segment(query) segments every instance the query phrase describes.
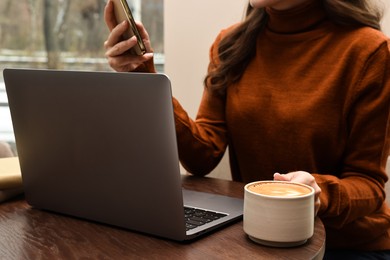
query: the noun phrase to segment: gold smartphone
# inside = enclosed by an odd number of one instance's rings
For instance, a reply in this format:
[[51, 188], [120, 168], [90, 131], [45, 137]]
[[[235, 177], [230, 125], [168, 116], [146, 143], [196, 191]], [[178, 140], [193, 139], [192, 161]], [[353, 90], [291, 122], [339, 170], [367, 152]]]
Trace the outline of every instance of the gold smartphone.
[[128, 4], [126, 0], [113, 0], [114, 6], [114, 11], [116, 19], [118, 24], [126, 20], [129, 22], [129, 28], [123, 35], [124, 39], [128, 39], [134, 36], [135, 35], [137, 39], [137, 45], [133, 47], [131, 51], [138, 55], [142, 55], [146, 53], [146, 48], [141, 37], [130, 9]]

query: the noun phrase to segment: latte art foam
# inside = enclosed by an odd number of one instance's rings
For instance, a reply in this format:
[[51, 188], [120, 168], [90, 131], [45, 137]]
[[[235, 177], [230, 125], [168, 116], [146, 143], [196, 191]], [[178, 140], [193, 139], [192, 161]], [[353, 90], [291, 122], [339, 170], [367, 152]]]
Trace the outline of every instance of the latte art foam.
[[269, 196], [282, 197], [294, 197], [306, 195], [310, 193], [311, 191], [310, 189], [304, 186], [302, 186], [298, 184], [288, 183], [271, 182], [268, 182], [264, 183], [259, 183], [249, 186], [248, 189], [249, 190], [256, 193]]

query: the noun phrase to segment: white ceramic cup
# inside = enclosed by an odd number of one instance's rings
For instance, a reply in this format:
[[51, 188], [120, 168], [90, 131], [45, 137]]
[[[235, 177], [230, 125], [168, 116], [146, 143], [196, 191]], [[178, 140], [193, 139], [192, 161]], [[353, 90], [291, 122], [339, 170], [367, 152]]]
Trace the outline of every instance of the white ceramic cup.
[[314, 189], [307, 185], [296, 183], [281, 181], [258, 181], [250, 183], [245, 186], [244, 209], [243, 224], [244, 232], [248, 235], [250, 239], [258, 243], [269, 246], [282, 247], [288, 247], [302, 245], [313, 235], [315, 211], [314, 204]]

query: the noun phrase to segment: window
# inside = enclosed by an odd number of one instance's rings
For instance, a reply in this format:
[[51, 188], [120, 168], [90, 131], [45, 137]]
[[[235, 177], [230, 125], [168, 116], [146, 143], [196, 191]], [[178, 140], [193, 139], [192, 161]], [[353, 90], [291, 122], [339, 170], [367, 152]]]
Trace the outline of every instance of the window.
[[[0, 4], [0, 68], [1, 72], [0, 79], [0, 141], [6, 141], [13, 144], [14, 140], [2, 73], [3, 69], [7, 67], [18, 68], [42, 68], [76, 70], [87, 70], [104, 71], [111, 70], [104, 56], [103, 44], [109, 33], [104, 21], [104, 8], [107, 0], [85, 0], [81, 1], [59, 0], [28, 0], [24, 1], [2, 0]], [[155, 63], [158, 71], [162, 72], [164, 68], [163, 17], [163, 0], [126, 0], [132, 8], [137, 19], [142, 21], [149, 33], [155, 53]]]

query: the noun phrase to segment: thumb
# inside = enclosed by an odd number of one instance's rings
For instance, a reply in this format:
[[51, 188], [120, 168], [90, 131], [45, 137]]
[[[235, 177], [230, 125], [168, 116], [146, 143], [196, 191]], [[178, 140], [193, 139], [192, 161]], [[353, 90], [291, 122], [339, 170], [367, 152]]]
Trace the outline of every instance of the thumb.
[[287, 177], [285, 174], [281, 174], [277, 172], [276, 174], [275, 172], [273, 176], [275, 181], [289, 181], [288, 175]]

